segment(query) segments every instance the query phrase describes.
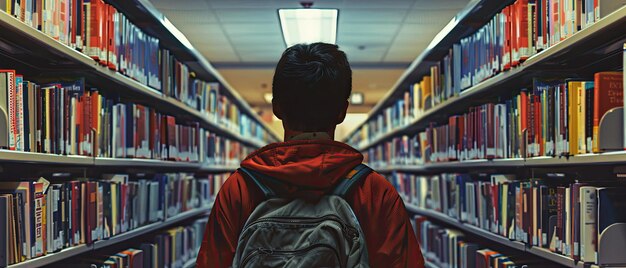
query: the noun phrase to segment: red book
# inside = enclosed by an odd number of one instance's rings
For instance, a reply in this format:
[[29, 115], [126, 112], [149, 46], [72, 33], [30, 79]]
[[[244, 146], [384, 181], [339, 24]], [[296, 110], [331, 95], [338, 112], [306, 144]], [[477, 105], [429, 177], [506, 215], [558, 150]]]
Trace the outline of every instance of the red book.
[[84, 100], [82, 96], [76, 98], [76, 103], [75, 112], [76, 116], [75, 120], [76, 134], [76, 143], [78, 144], [72, 144], [73, 147], [76, 148], [76, 154], [80, 155], [81, 153], [81, 145], [83, 142], [83, 132], [84, 128], [83, 123], [83, 116], [84, 110], [83, 106], [84, 104]]
[[601, 152], [599, 146], [599, 127], [602, 117], [610, 110], [617, 107], [623, 107], [623, 76], [622, 72], [599, 72], [594, 75], [594, 102], [592, 147], [594, 153], [598, 153]]
[[79, 188], [81, 198], [79, 206], [80, 214], [80, 228], [79, 235], [80, 239], [79, 240], [81, 244], [86, 243], [86, 236], [88, 228], [88, 208], [89, 204], [88, 195], [88, 191], [86, 182], [81, 182]]
[[495, 108], [493, 102], [485, 105], [487, 117], [486, 123], [487, 127], [486, 140], [486, 155], [485, 155], [487, 159], [492, 159], [496, 157], [496, 145], [495, 136], [496, 126], [494, 120], [495, 120], [494, 111]]
[[536, 95], [533, 95], [534, 101], [534, 118], [535, 118], [534, 122], [535, 126], [535, 142], [539, 144], [539, 150], [538, 155], [544, 155], [544, 147], [542, 133], [542, 121], [541, 119], [543, 118], [542, 111], [542, 104], [540, 100], [540, 97]]
[[567, 32], [567, 23], [569, 23], [568, 12], [569, 12], [566, 8], [566, 4], [565, 6], [566, 1], [572, 2], [568, 0], [560, 0], [559, 3], [559, 18], [560, 36], [560, 40], [564, 40], [567, 36], [572, 34]]
[[97, 230], [97, 183], [93, 181], [90, 181], [85, 183], [87, 185], [86, 190], [87, 190], [86, 195], [87, 199], [85, 203], [87, 204], [86, 227], [85, 233], [86, 239], [86, 243], [91, 244], [95, 239], [97, 237], [94, 232]]
[[82, 155], [90, 156], [91, 141], [91, 97], [87, 94], [83, 94], [82, 97], [84, 102], [82, 106], [83, 110], [82, 111], [83, 113], [82, 118], [83, 122], [82, 123], [82, 127], [83, 143], [81, 144], [79, 154]]
[[71, 47], [75, 48], [78, 48], [77, 35], [77, 26], [81, 19], [76, 17], [78, 16], [77, 9], [77, 3], [76, 1], [72, 1], [71, 6], [69, 9], [71, 14], [69, 17], [71, 17], [71, 21], [67, 21], [67, 23], [70, 23], [70, 38], [69, 42]]
[[70, 237], [72, 241], [72, 245], [78, 245], [80, 240], [77, 234], [79, 233], [80, 223], [79, 219], [80, 217], [81, 192], [80, 187], [80, 182], [76, 181], [70, 182], [71, 186], [71, 230]]
[[557, 242], [556, 245], [556, 252], [561, 252], [561, 245], [564, 241], [565, 235], [565, 214], [564, 216], [565, 210], [565, 187], [557, 187], [557, 218], [556, 231], [555, 229]]
[[166, 116], [166, 125], [165, 125], [167, 129], [167, 144], [169, 148], [168, 151], [168, 159], [171, 160], [176, 160], [178, 157], [178, 148], [176, 147], [177, 143], [176, 137], [177, 129], [175, 118], [171, 116]]
[[90, 101], [91, 105], [90, 110], [90, 134], [92, 134], [91, 139], [91, 145], [89, 149], [91, 153], [90, 155], [94, 156], [98, 156], [99, 154], [98, 150], [99, 146], [98, 142], [99, 128], [98, 128], [100, 117], [100, 96], [98, 91], [94, 89], [90, 93]]
[[63, 131], [63, 143], [61, 147], [63, 149], [62, 154], [70, 154], [70, 138], [72, 134], [71, 118], [70, 101], [71, 103], [70, 93], [66, 90], [62, 100], [64, 105], [63, 110], [63, 124], [65, 127], [60, 131]]
[[90, 35], [86, 37], [89, 41], [86, 48], [86, 54], [91, 57], [98, 62], [106, 60], [102, 56], [102, 41], [104, 33], [103, 29], [102, 14], [103, 7], [104, 3], [100, 0], [92, 0], [87, 8], [87, 12], [89, 23], [89, 29], [87, 29]]
[[57, 93], [57, 87], [55, 84], [51, 89], [47, 91], [48, 94], [49, 108], [47, 112], [49, 116], [48, 115], [47, 119], [51, 119], [47, 122], [47, 126], [49, 130], [50, 136], [46, 138], [48, 138], [50, 146], [48, 153], [58, 153], [56, 145], [57, 138], [56, 117], [56, 104], [55, 97]]
[[44, 148], [43, 147], [42, 135], [44, 130], [43, 120], [44, 116], [43, 109], [45, 106], [43, 95], [41, 88], [37, 87], [35, 91], [36, 99], [37, 110], [36, 119], [37, 119], [36, 126], [37, 135], [35, 135], [36, 137], [36, 152], [42, 153]]
[[519, 13], [518, 2], [520, 1], [517, 1], [509, 7], [512, 9], [510, 10], [511, 18], [511, 36], [510, 34], [511, 42], [511, 66], [513, 67], [519, 65], [519, 43], [518, 45], [519, 40], [518, 35], [519, 37], [519, 16], [518, 11]]
[[157, 145], [159, 137], [159, 131], [157, 115], [154, 109], [149, 109], [149, 148], [151, 153], [150, 157], [154, 159], [159, 159]]
[[517, 40], [519, 61], [521, 62], [526, 60], [530, 56], [530, 52], [529, 39], [530, 38], [528, 30], [529, 28], [529, 24], [531, 21], [528, 15], [528, 9], [529, 7], [528, 0], [516, 0], [517, 8], [517, 34], [518, 32]]
[[16, 108], [16, 74], [15, 70], [0, 70], [0, 73], [7, 73], [6, 79], [7, 79], [6, 83], [7, 88], [6, 89], [8, 94], [6, 95], [7, 99], [6, 101], [8, 102], [5, 108], [7, 109], [6, 113], [8, 114], [8, 150], [16, 150], [16, 144], [17, 122], [16, 117], [17, 113]]
[[[466, 127], [466, 120], [467, 116], [462, 114], [459, 118], [458, 131], [458, 136], [457, 140], [459, 151], [458, 153], [461, 154], [466, 148], [465, 140], [467, 128]], [[461, 158], [460, 154], [458, 158]]]
[[560, 35], [562, 34], [560, 30], [561, 29], [559, 21], [560, 19], [559, 7], [560, 9], [559, 1], [564, 1], [562, 0], [551, 0], [552, 5], [551, 5], [550, 9], [549, 9], [552, 14], [551, 15], [550, 25], [552, 26], [549, 32], [551, 36], [550, 39], [551, 40], [550, 45], [553, 45], [557, 43], [561, 40]]
[[512, 18], [510, 10], [511, 10], [511, 6], [506, 6], [502, 11], [503, 20], [504, 28], [504, 42], [502, 52], [502, 66], [503, 72], [511, 68], [511, 45], [512, 22]]
[[115, 22], [116, 10], [112, 5], [108, 5], [107, 24], [107, 44], [108, 64], [108, 68], [112, 70], [117, 70], [117, 52], [115, 40]]
[[169, 146], [168, 148], [167, 121], [167, 115], [162, 115], [161, 118], [161, 122], [159, 127], [161, 150], [160, 149], [161, 159], [167, 159], [169, 152], [168, 154]]
[[129, 207], [127, 206], [128, 192], [128, 184], [123, 183], [119, 185], [120, 187], [120, 206], [121, 210], [118, 212], [121, 213], [120, 217], [119, 217], [121, 225], [121, 232], [124, 232], [128, 231], [128, 221], [129, 217], [128, 212]]
[[136, 151], [135, 156], [138, 158], [145, 158], [147, 157], [143, 154], [144, 150], [144, 142], [147, 137], [145, 137], [146, 123], [146, 118], [145, 113], [147, 108], [141, 105], [136, 105], [136, 111], [137, 117], [136, 124], [135, 143]]

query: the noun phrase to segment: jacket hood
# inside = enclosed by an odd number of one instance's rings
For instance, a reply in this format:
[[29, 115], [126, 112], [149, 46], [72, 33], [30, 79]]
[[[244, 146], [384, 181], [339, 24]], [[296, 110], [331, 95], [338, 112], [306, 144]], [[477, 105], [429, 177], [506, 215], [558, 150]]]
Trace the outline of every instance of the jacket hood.
[[275, 143], [268, 145], [254, 152], [241, 162], [241, 166], [274, 178], [288, 185], [307, 188], [313, 190], [326, 190], [334, 186], [336, 182], [344, 176], [356, 166], [361, 163], [363, 159], [363, 155], [353, 148], [341, 142], [326, 140], [295, 140], [293, 141]]

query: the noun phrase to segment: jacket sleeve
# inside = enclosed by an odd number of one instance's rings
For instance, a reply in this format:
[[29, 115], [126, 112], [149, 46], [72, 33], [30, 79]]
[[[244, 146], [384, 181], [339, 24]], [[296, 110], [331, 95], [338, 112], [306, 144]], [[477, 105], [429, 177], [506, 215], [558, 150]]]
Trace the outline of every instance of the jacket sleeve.
[[389, 268], [424, 268], [424, 260], [406, 209], [402, 200], [397, 192], [390, 183], [377, 173], [373, 173], [366, 179], [361, 187], [352, 195], [355, 212], [364, 232], [369, 254], [370, 266], [374, 268], [380, 267]]
[[197, 267], [206, 268], [226, 268], [231, 266], [237, 246], [238, 238], [241, 229], [245, 223], [245, 221], [253, 209], [253, 206], [250, 202], [253, 194], [248, 191], [248, 186], [244, 181], [243, 177], [238, 173], [234, 173], [224, 183], [217, 196], [209, 217], [201, 247], [197, 259]]

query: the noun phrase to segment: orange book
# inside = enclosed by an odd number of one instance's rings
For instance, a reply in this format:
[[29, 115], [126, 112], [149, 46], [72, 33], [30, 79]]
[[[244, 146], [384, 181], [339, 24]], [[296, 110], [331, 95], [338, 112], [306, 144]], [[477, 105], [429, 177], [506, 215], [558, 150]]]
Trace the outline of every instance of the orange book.
[[594, 75], [594, 100], [593, 123], [592, 146], [593, 153], [600, 153], [599, 142], [599, 126], [603, 116], [610, 110], [617, 107], [623, 107], [623, 76], [622, 72], [599, 72]]
[[116, 9], [112, 6], [108, 4], [108, 13], [107, 17], [108, 21], [108, 36], [107, 34], [108, 40], [107, 44], [108, 46], [107, 50], [108, 56], [108, 68], [112, 70], [117, 70], [117, 53], [115, 39], [115, 19], [117, 15]]
[[98, 152], [99, 144], [97, 143], [99, 134], [99, 125], [100, 125], [99, 121], [100, 117], [99, 116], [99, 112], [101, 107], [99, 92], [96, 90], [90, 92], [91, 97], [90, 98], [91, 103], [90, 118], [90, 134], [94, 133], [91, 137], [91, 146], [89, 150], [92, 156], [98, 156]]

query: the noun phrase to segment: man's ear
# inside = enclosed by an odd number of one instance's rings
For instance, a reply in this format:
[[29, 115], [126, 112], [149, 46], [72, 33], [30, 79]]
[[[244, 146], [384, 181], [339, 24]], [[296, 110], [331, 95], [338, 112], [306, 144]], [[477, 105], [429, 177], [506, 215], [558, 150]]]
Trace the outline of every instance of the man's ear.
[[272, 107], [274, 115], [275, 115], [278, 119], [283, 120], [283, 114], [280, 105], [274, 100], [276, 99], [272, 99]]
[[340, 111], [341, 111], [337, 119], [337, 125], [342, 123], [344, 121], [347, 114], [347, 110], [349, 106], [349, 101], [346, 100], [343, 107], [342, 107]]

